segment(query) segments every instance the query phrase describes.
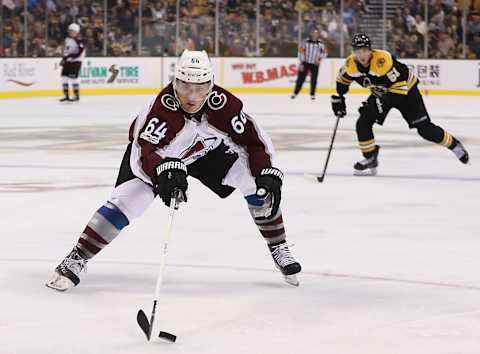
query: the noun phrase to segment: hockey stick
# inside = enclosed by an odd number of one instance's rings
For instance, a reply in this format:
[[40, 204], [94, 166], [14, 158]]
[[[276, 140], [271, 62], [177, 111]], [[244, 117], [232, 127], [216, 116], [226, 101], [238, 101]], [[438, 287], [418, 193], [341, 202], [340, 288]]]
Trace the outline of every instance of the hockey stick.
[[316, 176], [317, 182], [322, 183], [323, 182], [325, 177], [328, 164], [331, 153], [336, 135], [337, 129], [341, 118], [338, 114], [336, 117], [336, 121], [334, 129], [332, 135], [328, 152], [323, 171], [321, 176]]
[[[151, 316], [149, 322], [145, 313], [141, 308], [137, 314], [137, 323], [145, 334], [149, 342], [150, 340], [152, 332], [159, 299], [160, 291], [163, 279], [163, 268], [164, 270], [168, 243], [172, 232], [174, 216], [178, 206], [180, 195], [179, 191], [175, 190], [170, 201], [168, 225], [166, 234], [163, 242], [162, 249], [163, 252], [161, 257], [160, 264], [155, 291]], [[159, 338], [172, 342], [176, 342], [176, 336], [167, 332], [160, 331]]]

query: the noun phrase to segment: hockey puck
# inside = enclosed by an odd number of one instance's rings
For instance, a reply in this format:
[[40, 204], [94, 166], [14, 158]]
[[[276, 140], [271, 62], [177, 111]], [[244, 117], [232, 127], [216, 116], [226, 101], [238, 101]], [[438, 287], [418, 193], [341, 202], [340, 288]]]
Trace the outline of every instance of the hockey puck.
[[161, 331], [160, 332], [158, 336], [160, 338], [168, 341], [174, 343], [176, 340], [176, 336], [170, 333]]

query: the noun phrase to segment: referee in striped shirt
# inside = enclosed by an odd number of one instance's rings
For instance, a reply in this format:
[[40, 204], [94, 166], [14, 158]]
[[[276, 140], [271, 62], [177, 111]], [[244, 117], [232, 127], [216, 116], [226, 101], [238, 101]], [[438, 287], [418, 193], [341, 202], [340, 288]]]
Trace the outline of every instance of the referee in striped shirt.
[[298, 74], [294, 91], [291, 97], [293, 99], [297, 96], [301, 89], [308, 73], [310, 72], [311, 76], [310, 91], [311, 100], [315, 100], [315, 93], [320, 62], [326, 55], [326, 51], [324, 43], [319, 39], [320, 35], [318, 28], [313, 28], [308, 39], [303, 41], [299, 48], [299, 58], [300, 64], [298, 70]]

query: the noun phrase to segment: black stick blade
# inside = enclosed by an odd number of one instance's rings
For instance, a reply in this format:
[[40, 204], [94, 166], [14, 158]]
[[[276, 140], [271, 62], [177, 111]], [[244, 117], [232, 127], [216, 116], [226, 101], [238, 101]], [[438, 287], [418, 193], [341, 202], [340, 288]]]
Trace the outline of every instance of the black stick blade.
[[160, 332], [158, 337], [162, 339], [164, 339], [170, 342], [175, 342], [177, 337], [174, 335], [170, 333], [161, 331]]
[[320, 183], [322, 183], [324, 179], [324, 176], [317, 176], [317, 181]]
[[147, 317], [143, 311], [144, 310], [139, 310], [137, 314], [137, 322], [140, 327], [146, 336], [148, 341], [150, 340], [151, 331], [150, 326], [150, 324]]

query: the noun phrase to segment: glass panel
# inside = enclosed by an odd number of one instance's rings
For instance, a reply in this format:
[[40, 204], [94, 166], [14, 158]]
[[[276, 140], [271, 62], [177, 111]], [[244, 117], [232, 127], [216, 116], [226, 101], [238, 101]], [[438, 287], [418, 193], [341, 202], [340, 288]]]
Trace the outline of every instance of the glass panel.
[[27, 41], [26, 46], [26, 56], [37, 57], [42, 57], [47, 55], [47, 18], [46, 3], [42, 1], [28, 1], [26, 22], [23, 23], [26, 24]]
[[13, 2], [7, 3], [3, 2], [2, 12], [3, 22], [3, 55], [9, 57], [15, 57], [24, 56], [24, 36], [23, 2]]
[[5, 42], [4, 44], [5, 39], [4, 34], [4, 20], [5, 22], [4, 15], [4, 8], [3, 1], [0, 1], [0, 57], [4, 57], [5, 55], [4, 48], [5, 50]]
[[137, 45], [139, 36], [139, 0], [132, 0], [128, 1], [118, 0], [107, 0], [107, 56], [136, 56], [138, 53]]
[[177, 54], [181, 54], [184, 49], [197, 50], [206, 50], [209, 55], [213, 55], [215, 51], [215, 1], [203, 0], [180, 0], [179, 37], [177, 39]]
[[427, 18], [425, 4], [423, 1], [414, 1], [410, 0], [401, 5], [396, 3], [394, 7], [387, 0], [387, 49], [399, 58], [425, 58], [426, 52], [426, 44], [428, 40], [427, 34], [428, 25], [425, 19]]
[[256, 24], [256, 0], [237, 1], [235, 0], [222, 1], [219, 11], [219, 56], [256, 56], [256, 35], [257, 31]]
[[[260, 0], [260, 56], [296, 56], [298, 45], [298, 13], [296, 10], [296, 1], [290, 0], [283, 1], [275, 0]], [[298, 2], [300, 5], [304, 2]]]
[[87, 55], [92, 56], [98, 56], [103, 55], [103, 50], [104, 18], [103, 11], [104, 5], [102, 0], [76, 1], [78, 0], [60, 1], [45, 0], [36, 7], [43, 11], [43, 15], [35, 11], [33, 12], [35, 21], [41, 16], [45, 17], [44, 21], [45, 25], [43, 29], [46, 46], [45, 56], [62, 56], [64, 43], [65, 39], [68, 34], [68, 26], [72, 23], [76, 23], [80, 25], [81, 30], [80, 34], [82, 39], [86, 43]]
[[472, 1], [471, 6], [466, 8], [465, 23], [466, 30], [465, 33], [465, 42], [466, 40], [465, 57], [468, 59], [480, 59], [480, 1], [478, 0]]
[[345, 22], [342, 26], [342, 19], [340, 16], [340, 1], [312, 1], [310, 6], [304, 5], [296, 7], [302, 11], [301, 19], [302, 29], [302, 40], [308, 37], [313, 28], [319, 29], [320, 33], [320, 38], [325, 42], [328, 52], [328, 57], [340, 57], [341, 37], [342, 29], [343, 27], [344, 42], [348, 44], [348, 28]]
[[141, 55], [148, 56], [171, 56], [175, 55], [176, 14], [176, 0], [143, 0], [142, 21], [142, 48]]
[[[384, 42], [383, 38], [385, 24], [384, 19], [383, 6], [377, 7], [377, 13], [368, 8], [365, 0], [354, 1], [348, 0], [343, 0], [343, 31], [343, 50], [340, 51], [341, 56], [348, 56], [351, 52], [351, 37], [356, 33], [363, 30], [362, 24], [368, 23], [372, 25], [369, 29], [369, 33], [373, 43], [377, 48], [383, 48]], [[337, 36], [341, 37], [339, 32], [342, 27], [338, 24], [337, 29]], [[337, 5], [337, 8], [342, 8], [341, 1], [336, 1]], [[372, 23], [371, 20], [373, 15], [376, 21]]]
[[463, 58], [462, 38], [462, 28], [461, 24], [462, 12], [454, 1], [443, 1], [430, 4], [428, 10], [428, 54], [429, 58], [438, 59], [446, 59]]

